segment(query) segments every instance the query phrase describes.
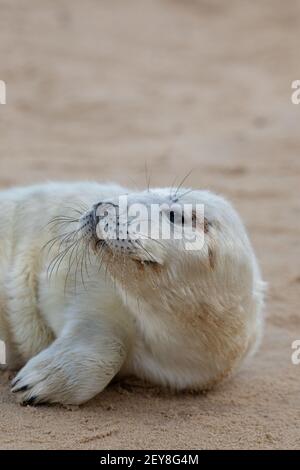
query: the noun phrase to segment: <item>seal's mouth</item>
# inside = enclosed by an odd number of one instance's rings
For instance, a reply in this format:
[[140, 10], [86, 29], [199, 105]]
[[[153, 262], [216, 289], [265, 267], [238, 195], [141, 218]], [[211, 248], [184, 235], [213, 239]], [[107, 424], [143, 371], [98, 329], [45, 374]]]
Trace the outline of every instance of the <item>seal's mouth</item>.
[[108, 241], [104, 240], [99, 240], [99, 239], [94, 242], [91, 242], [93, 249], [97, 255], [103, 253], [104, 251], [115, 260], [119, 257], [124, 261], [127, 259], [133, 262], [138, 266], [143, 266], [156, 267], [160, 265], [160, 263], [154, 259], [145, 259], [136, 253], [127, 253], [126, 250], [121, 250], [116, 249], [110, 245]]

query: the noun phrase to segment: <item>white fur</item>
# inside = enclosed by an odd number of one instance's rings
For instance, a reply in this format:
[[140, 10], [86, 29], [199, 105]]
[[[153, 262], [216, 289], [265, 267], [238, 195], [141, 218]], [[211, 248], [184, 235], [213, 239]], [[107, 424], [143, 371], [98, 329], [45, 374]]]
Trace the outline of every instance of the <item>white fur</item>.
[[[13, 383], [13, 390], [22, 403], [57, 402], [75, 404], [83, 403], [102, 391], [117, 374], [134, 374], [144, 379], [176, 389], [207, 389], [236, 370], [246, 358], [254, 352], [260, 339], [262, 327], [263, 284], [253, 251], [241, 221], [229, 203], [222, 198], [206, 191], [182, 192], [182, 202], [204, 203], [209, 228], [202, 251], [186, 253], [180, 242], [166, 241], [155, 243], [150, 240], [144, 240], [145, 251], [137, 250], [135, 256], [141, 263], [128, 256], [119, 256], [117, 242], [113, 246], [114, 255], [104, 259], [101, 268], [98, 254], [90, 251], [87, 271], [77, 269], [81, 252], [77, 252], [78, 262], [71, 263], [67, 255], [49, 277], [48, 267], [55, 256], [55, 249], [42, 248], [52, 237], [68, 230], [68, 226], [48, 225], [52, 219], [63, 214], [74, 215], [84, 205], [90, 209], [100, 201], [113, 201], [118, 196], [129, 192], [132, 201], [161, 202], [169, 201], [170, 189], [155, 189], [139, 193], [113, 185], [86, 183], [54, 183], [26, 188], [18, 188], [0, 193], [1, 216], [0, 225], [0, 338], [6, 341], [10, 368], [23, 366]], [[145, 264], [146, 253], [157, 262], [157, 267]]]

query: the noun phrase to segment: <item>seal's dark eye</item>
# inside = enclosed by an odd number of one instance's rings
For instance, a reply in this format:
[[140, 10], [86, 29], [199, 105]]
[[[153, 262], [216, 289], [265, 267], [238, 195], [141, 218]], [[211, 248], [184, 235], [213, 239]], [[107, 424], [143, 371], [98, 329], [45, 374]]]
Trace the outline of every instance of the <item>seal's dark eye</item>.
[[180, 224], [180, 221], [183, 226], [185, 222], [184, 215], [182, 214], [180, 219], [180, 215], [175, 213], [175, 211], [170, 211], [169, 214], [169, 219], [172, 224]]
[[174, 211], [170, 211], [169, 214], [169, 218], [171, 223], [174, 224], [175, 220], [175, 213]]

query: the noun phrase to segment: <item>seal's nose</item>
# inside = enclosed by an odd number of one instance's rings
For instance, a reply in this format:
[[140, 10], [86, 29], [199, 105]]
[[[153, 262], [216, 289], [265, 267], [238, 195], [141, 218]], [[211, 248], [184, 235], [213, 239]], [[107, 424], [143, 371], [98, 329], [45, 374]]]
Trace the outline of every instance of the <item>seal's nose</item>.
[[94, 205], [92, 210], [95, 223], [97, 224], [101, 218], [105, 217], [108, 215], [110, 207], [111, 208], [115, 208], [116, 210], [119, 206], [116, 204], [112, 202], [108, 201], [105, 201], [94, 204]]
[[105, 232], [108, 230], [108, 225], [111, 224], [114, 228], [117, 218], [118, 220], [118, 214], [117, 214], [119, 206], [113, 202], [109, 201], [101, 201], [101, 202], [94, 204], [91, 211], [93, 222], [94, 230], [98, 238], [102, 239], [103, 235], [103, 227]]
[[105, 206], [106, 206], [110, 203], [106, 203], [100, 202], [95, 204], [94, 203], [91, 213], [92, 213], [93, 221], [95, 228], [96, 228], [101, 218], [102, 220], [108, 213], [106, 208], [105, 210]]

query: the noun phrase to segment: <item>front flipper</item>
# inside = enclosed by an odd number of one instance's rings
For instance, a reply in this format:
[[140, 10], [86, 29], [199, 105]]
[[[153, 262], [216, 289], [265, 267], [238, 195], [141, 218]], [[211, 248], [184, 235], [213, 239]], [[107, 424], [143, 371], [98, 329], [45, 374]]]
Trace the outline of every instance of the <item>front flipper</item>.
[[12, 392], [16, 394], [18, 400], [21, 404], [35, 405], [41, 403], [57, 403], [78, 405], [87, 401], [102, 391], [119, 371], [126, 357], [128, 342], [125, 332], [118, 328], [106, 324], [102, 321], [95, 322], [90, 320], [75, 322], [64, 329], [61, 336], [54, 341], [51, 346], [41, 352], [27, 363], [16, 376], [12, 384]]

